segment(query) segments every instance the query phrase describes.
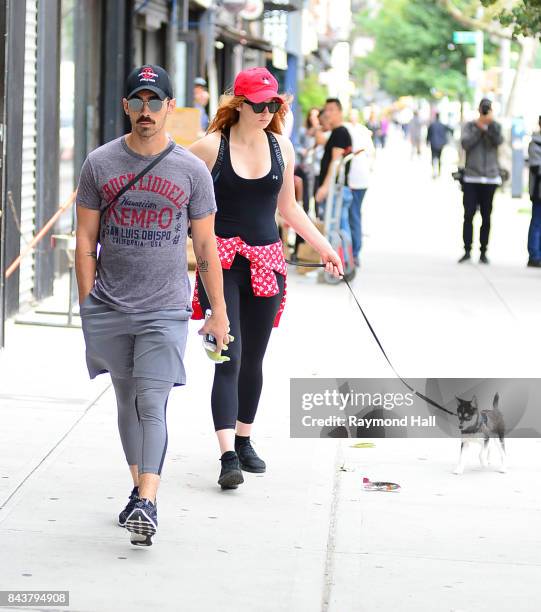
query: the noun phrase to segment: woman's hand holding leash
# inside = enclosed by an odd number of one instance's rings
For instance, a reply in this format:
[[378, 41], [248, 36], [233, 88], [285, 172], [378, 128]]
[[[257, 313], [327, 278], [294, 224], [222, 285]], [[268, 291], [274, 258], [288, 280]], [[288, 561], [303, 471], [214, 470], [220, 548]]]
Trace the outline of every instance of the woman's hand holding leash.
[[341, 259], [334, 249], [329, 245], [328, 247], [323, 249], [319, 251], [323, 264], [325, 264], [325, 271], [328, 273], [333, 275], [338, 278], [344, 275], [344, 273]]

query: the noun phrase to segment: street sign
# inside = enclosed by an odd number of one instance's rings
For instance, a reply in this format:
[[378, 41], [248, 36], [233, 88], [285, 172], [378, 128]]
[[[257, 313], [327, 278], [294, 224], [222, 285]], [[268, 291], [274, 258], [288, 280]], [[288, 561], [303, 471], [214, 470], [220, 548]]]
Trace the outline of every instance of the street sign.
[[477, 32], [473, 31], [454, 31], [453, 34], [453, 43], [458, 44], [475, 44], [477, 39]]

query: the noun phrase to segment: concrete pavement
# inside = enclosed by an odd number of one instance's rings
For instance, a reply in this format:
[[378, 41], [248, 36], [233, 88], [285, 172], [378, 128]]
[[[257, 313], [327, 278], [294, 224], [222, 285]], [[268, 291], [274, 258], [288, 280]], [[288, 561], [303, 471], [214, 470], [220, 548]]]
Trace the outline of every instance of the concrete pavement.
[[[280, 328], [274, 332], [265, 366], [266, 382], [254, 436], [258, 450], [270, 466], [266, 476], [246, 475], [246, 483], [235, 492], [221, 492], [216, 485], [219, 466], [209, 407], [212, 366], [202, 352], [194, 321], [187, 352], [189, 386], [173, 391], [168, 410], [169, 446], [160, 497], [160, 531], [151, 550], [134, 549], [115, 520], [131, 489], [116, 429], [114, 397], [105, 377], [89, 382], [84, 368], [82, 336], [80, 331], [8, 325], [7, 347], [0, 355], [0, 589], [70, 589], [70, 610], [90, 612], [135, 610], [314, 611], [532, 612], [541, 606], [536, 580], [541, 573], [541, 494], [539, 490], [541, 443], [537, 440], [509, 440], [509, 471], [505, 475], [473, 465], [460, 477], [450, 474], [458, 456], [458, 442], [451, 440], [375, 440], [375, 448], [353, 448], [351, 440], [293, 440], [289, 438], [289, 377], [383, 377], [392, 375], [344, 286], [327, 286], [292, 271], [289, 278], [289, 300]], [[432, 181], [428, 158], [410, 160], [407, 144], [392, 138], [388, 149], [379, 154], [374, 182], [363, 204], [364, 244], [362, 270], [353, 285], [396, 368], [406, 377], [537, 377], [541, 272], [525, 267], [528, 216], [516, 211], [525, 205], [499, 193], [495, 204], [489, 266], [455, 264], [460, 255], [461, 210], [459, 190], [447, 175]], [[402, 490], [395, 494], [363, 492], [360, 485], [363, 476], [400, 482]]]

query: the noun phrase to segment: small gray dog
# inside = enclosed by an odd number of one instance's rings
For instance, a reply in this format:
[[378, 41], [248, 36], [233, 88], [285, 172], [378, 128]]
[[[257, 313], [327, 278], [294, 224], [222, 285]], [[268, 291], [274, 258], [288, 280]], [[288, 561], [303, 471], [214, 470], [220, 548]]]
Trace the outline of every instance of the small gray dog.
[[475, 394], [470, 401], [456, 397], [457, 403], [457, 412], [462, 439], [459, 460], [458, 464], [454, 471], [455, 474], [462, 474], [464, 470], [465, 454], [464, 449], [473, 443], [482, 445], [479, 457], [481, 465], [485, 468], [489, 463], [489, 455], [491, 442], [497, 445], [500, 453], [500, 465], [497, 471], [506, 472], [505, 431], [505, 425], [502, 413], [498, 408], [500, 394], [496, 393], [493, 400], [493, 407], [489, 410], [479, 410]]

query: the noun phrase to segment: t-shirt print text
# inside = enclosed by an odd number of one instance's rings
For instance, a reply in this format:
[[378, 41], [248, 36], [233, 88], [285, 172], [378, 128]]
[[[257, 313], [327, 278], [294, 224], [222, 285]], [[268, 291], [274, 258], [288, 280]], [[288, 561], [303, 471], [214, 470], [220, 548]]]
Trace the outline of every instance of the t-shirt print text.
[[[127, 174], [109, 179], [101, 190], [104, 199], [109, 205], [104, 216], [101, 233], [102, 239], [107, 238], [112, 244], [144, 248], [152, 248], [178, 244], [183, 230], [182, 215], [182, 208], [187, 205], [189, 199], [182, 188], [169, 180], [162, 177], [150, 174], [142, 178], [121, 198], [111, 203], [116, 193], [128, 182], [134, 178], [135, 174]], [[151, 197], [145, 197], [145, 192], [155, 194]]]

